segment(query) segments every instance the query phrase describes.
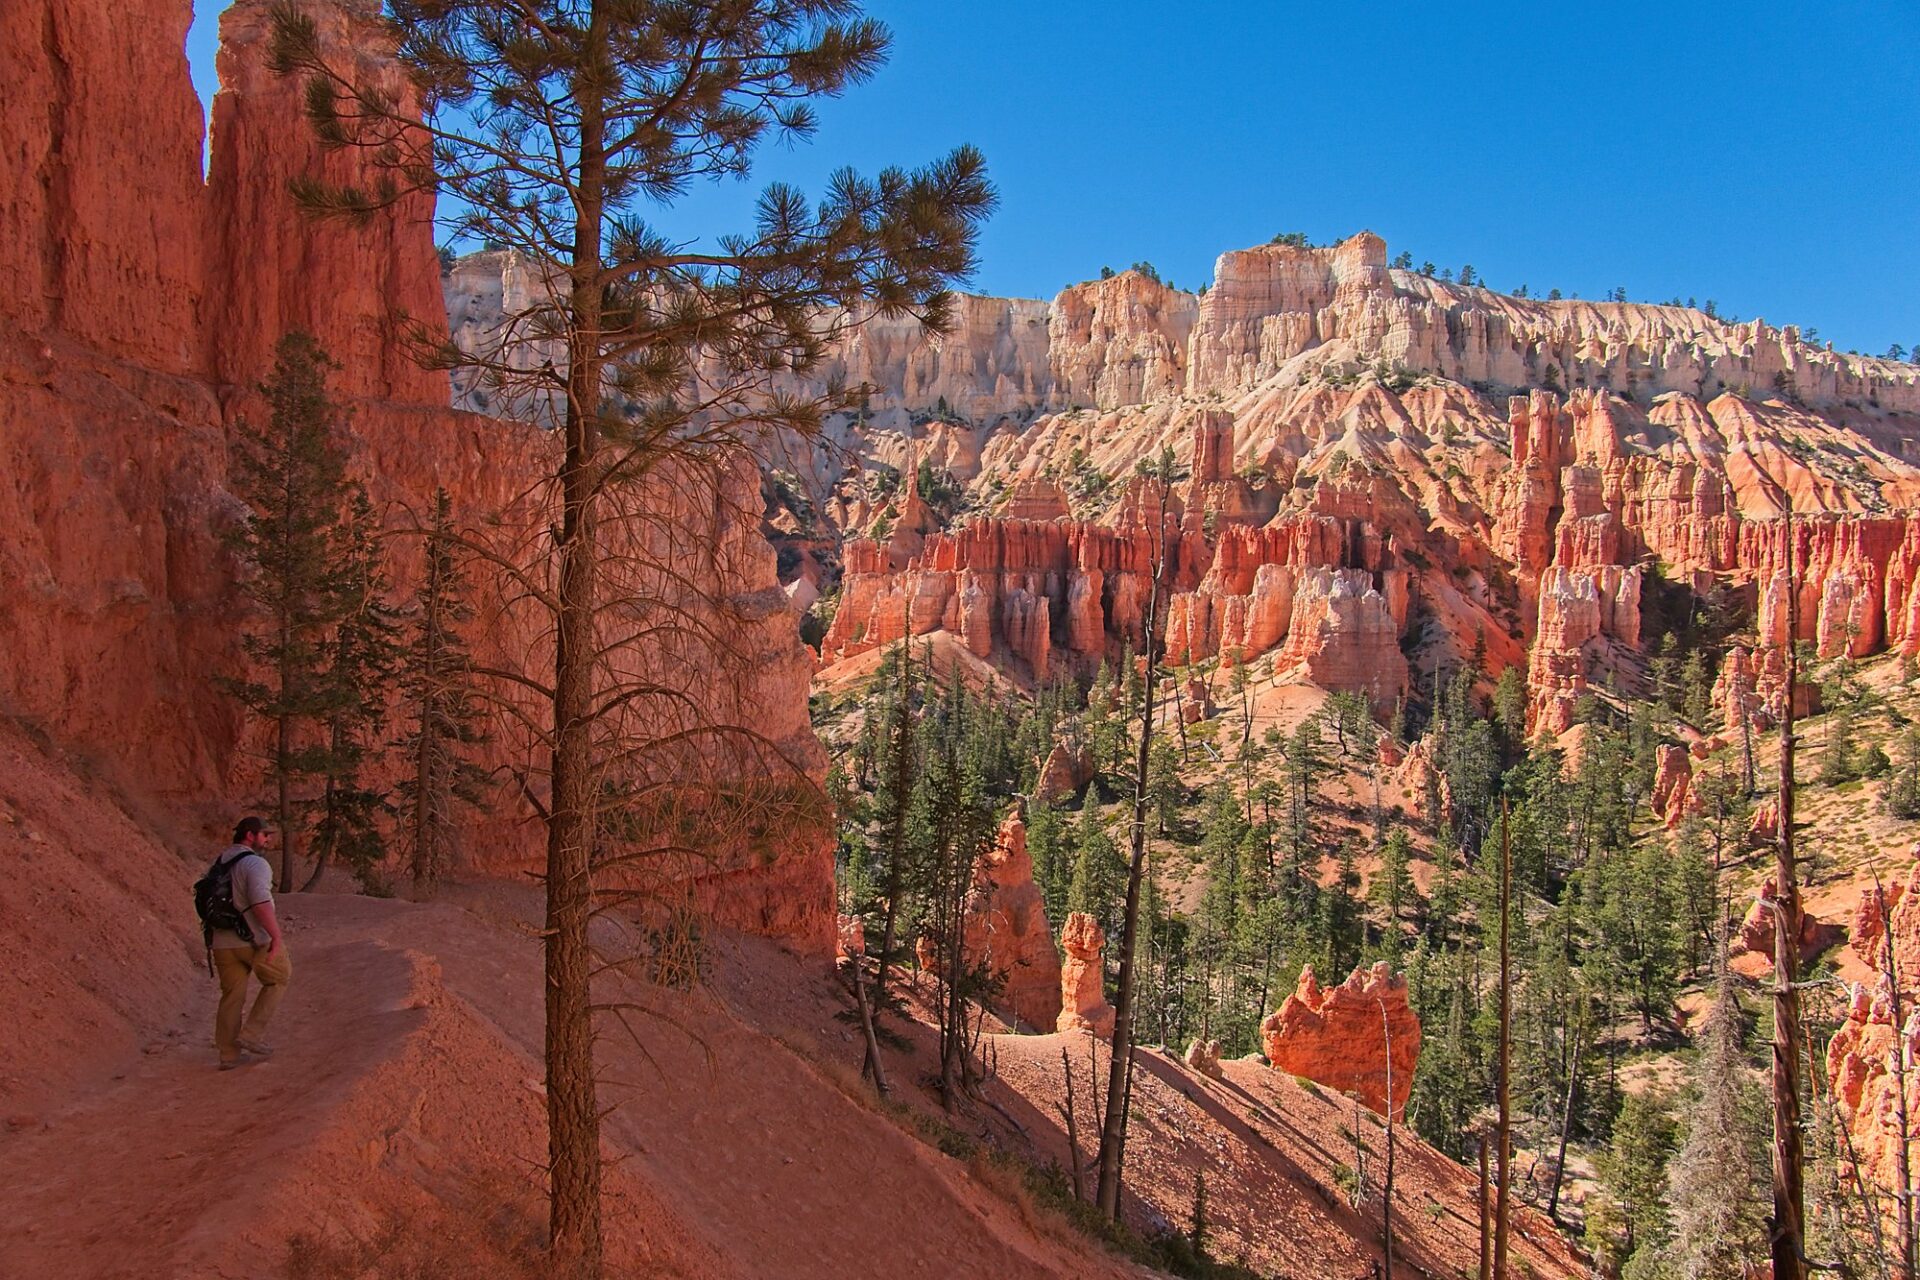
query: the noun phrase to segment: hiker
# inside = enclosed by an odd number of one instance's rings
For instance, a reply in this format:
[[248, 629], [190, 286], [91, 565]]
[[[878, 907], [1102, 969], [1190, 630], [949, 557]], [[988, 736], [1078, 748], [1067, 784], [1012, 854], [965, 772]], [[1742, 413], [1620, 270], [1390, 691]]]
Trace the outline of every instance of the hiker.
[[[210, 967], [217, 975], [221, 992], [214, 1027], [220, 1070], [234, 1069], [272, 1053], [264, 1033], [291, 976], [291, 965], [271, 896], [272, 869], [262, 852], [269, 838], [265, 821], [249, 815], [236, 824], [231, 845], [219, 855], [195, 889], [196, 908], [202, 920]], [[262, 986], [248, 1013], [246, 1001], [250, 976], [258, 978]]]

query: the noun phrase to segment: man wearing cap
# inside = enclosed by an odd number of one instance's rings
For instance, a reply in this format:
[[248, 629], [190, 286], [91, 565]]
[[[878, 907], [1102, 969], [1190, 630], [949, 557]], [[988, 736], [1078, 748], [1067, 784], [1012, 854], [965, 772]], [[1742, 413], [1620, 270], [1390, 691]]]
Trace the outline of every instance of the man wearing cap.
[[[233, 905], [246, 925], [247, 937], [238, 931], [215, 928], [210, 935], [211, 952], [221, 991], [215, 1023], [215, 1040], [222, 1070], [233, 1069], [273, 1052], [263, 1037], [291, 976], [291, 965], [271, 896], [272, 868], [262, 853], [269, 839], [263, 819], [246, 816], [235, 828], [232, 844], [216, 858], [216, 865], [229, 865]], [[250, 976], [262, 984], [249, 1012], [246, 1007]]]

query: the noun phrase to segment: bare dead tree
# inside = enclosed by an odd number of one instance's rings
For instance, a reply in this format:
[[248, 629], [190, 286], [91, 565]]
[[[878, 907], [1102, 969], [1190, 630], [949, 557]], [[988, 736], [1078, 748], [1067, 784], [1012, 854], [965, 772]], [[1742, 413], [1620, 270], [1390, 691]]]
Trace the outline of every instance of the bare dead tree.
[[1173, 467], [1170, 453], [1163, 453], [1157, 464], [1141, 468], [1142, 495], [1153, 498], [1153, 564], [1145, 622], [1145, 673], [1140, 735], [1137, 745], [1130, 862], [1120, 947], [1112, 1052], [1098, 1164], [1097, 1204], [1108, 1217], [1118, 1220], [1133, 1050], [1135, 1003], [1135, 958], [1142, 891], [1146, 868], [1146, 821], [1149, 798], [1149, 770], [1158, 663], [1156, 636], [1167, 549], [1166, 507]]
[[1742, 739], [1743, 775], [1746, 795], [1752, 796], [1756, 787], [1756, 769], [1753, 744], [1753, 735], [1751, 713], [1745, 699], [1745, 694], [1740, 694], [1740, 724]]
[[1084, 1166], [1080, 1143], [1073, 1085], [1073, 1074], [1067, 1049], [1062, 1045], [1061, 1053], [1065, 1098], [1064, 1104], [1059, 1108], [1063, 1119], [1069, 1148], [1070, 1169], [1075, 1200], [1085, 1201]]
[[1392, 1280], [1394, 1248], [1393, 1223], [1393, 1201], [1396, 1145], [1395, 1130], [1394, 1077], [1392, 1055], [1392, 1031], [1384, 999], [1375, 996], [1382, 1015], [1386, 1095], [1385, 1139], [1386, 1151], [1382, 1209], [1384, 1268], [1383, 1280]]
[[1558, 1205], [1565, 1178], [1565, 1164], [1569, 1138], [1577, 1092], [1581, 1056], [1576, 1050], [1568, 1067], [1568, 1077], [1562, 1107], [1556, 1153], [1551, 1172], [1551, 1187], [1547, 1204], [1548, 1218], [1558, 1221]]
[[1486, 1128], [1482, 1122], [1476, 1129], [1478, 1164], [1477, 1193], [1479, 1247], [1478, 1256], [1478, 1280], [1491, 1280], [1493, 1263], [1492, 1246], [1492, 1224], [1489, 1201], [1489, 1160]]
[[1768, 1227], [1773, 1280], [1804, 1280], [1806, 1269], [1804, 1229], [1804, 1153], [1800, 1111], [1799, 1056], [1800, 1030], [1799, 1001], [1796, 985], [1799, 973], [1799, 934], [1802, 920], [1794, 842], [1794, 789], [1795, 701], [1797, 689], [1797, 584], [1794, 578], [1794, 525], [1790, 511], [1784, 519], [1786, 612], [1785, 661], [1786, 686], [1779, 753], [1779, 820], [1777, 833], [1772, 1061], [1771, 1080], [1773, 1123], [1772, 1158], [1773, 1207]]
[[890, 1088], [881, 1058], [873, 1016], [866, 997], [866, 987], [858, 956], [851, 959], [849, 983], [854, 995], [865, 1042], [865, 1060], [862, 1071], [873, 1080], [877, 1093], [883, 1097], [890, 1096]]
[[[1884, 1216], [1877, 1189], [1870, 1184], [1849, 1127], [1839, 1113], [1839, 1101], [1830, 1088], [1822, 1092], [1819, 1088], [1820, 1073], [1813, 1073], [1814, 1105], [1823, 1109], [1826, 1124], [1834, 1136], [1836, 1148], [1835, 1157], [1830, 1163], [1832, 1192], [1835, 1202], [1835, 1235], [1844, 1235], [1848, 1228], [1844, 1217], [1846, 1200], [1851, 1199], [1858, 1209], [1873, 1243], [1874, 1254], [1882, 1277], [1894, 1275], [1894, 1267], [1885, 1236]], [[1851, 1187], [1842, 1189], [1843, 1171], [1845, 1180]]]
[[1501, 806], [1501, 865], [1499, 881], [1499, 1009], [1496, 1141], [1497, 1180], [1493, 1229], [1493, 1280], [1506, 1280], [1507, 1272], [1512, 1146], [1511, 1123], [1511, 996], [1510, 931], [1512, 867], [1509, 802], [1503, 795]]
[[1892, 1031], [1888, 1054], [1888, 1070], [1894, 1081], [1893, 1100], [1896, 1131], [1894, 1207], [1895, 1211], [1896, 1275], [1901, 1280], [1913, 1280], [1915, 1264], [1914, 1208], [1910, 1158], [1911, 1132], [1907, 1102], [1907, 1083], [1911, 1067], [1902, 995], [1894, 941], [1892, 914], [1877, 869], [1874, 873], [1875, 902], [1881, 914], [1883, 938], [1881, 976], [1887, 987]]
[[1353, 1183], [1350, 1195], [1350, 1204], [1356, 1208], [1365, 1203], [1368, 1177], [1367, 1158], [1368, 1153], [1363, 1141], [1363, 1128], [1364, 1107], [1359, 1093], [1356, 1089], [1348, 1095], [1353, 1105], [1352, 1121], [1349, 1136], [1352, 1145], [1353, 1163]]

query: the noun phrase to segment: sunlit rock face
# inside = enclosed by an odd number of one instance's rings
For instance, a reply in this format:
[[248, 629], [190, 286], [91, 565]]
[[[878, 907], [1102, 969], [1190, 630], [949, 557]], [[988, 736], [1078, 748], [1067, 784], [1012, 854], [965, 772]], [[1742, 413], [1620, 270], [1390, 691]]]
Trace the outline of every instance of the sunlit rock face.
[[1075, 912], [1069, 915], [1061, 933], [1061, 946], [1065, 957], [1061, 966], [1060, 1012], [1056, 1030], [1084, 1032], [1100, 1038], [1111, 1036], [1116, 1014], [1105, 998], [1103, 964], [1104, 932], [1092, 915]]
[[1061, 968], [1027, 846], [1025, 824], [1017, 814], [1010, 814], [1001, 824], [994, 844], [981, 861], [965, 908], [963, 948], [970, 964], [983, 963], [999, 984], [997, 1002], [1014, 1013], [1020, 1021], [1044, 1031], [1055, 1028], [1061, 1009]]
[[[331, 384], [347, 411], [342, 437], [352, 469], [397, 528], [415, 521], [444, 486], [462, 523], [547, 519], [527, 503], [552, 460], [546, 433], [450, 408], [447, 376], [419, 368], [403, 338], [409, 326], [448, 331], [428, 196], [412, 196], [365, 220], [314, 222], [295, 209], [288, 180], [309, 172], [340, 184], [367, 177], [355, 152], [318, 148], [302, 115], [303, 89], [265, 67], [269, 4], [240, 0], [224, 14], [209, 169], [202, 178], [203, 118], [181, 49], [193, 14], [188, 0], [141, 0], [111, 10], [60, 0], [25, 0], [0, 12], [0, 38], [16, 54], [0, 116], [7, 175], [27, 179], [0, 191], [0, 464], [15, 481], [0, 493], [0, 648], [0, 705], [42, 726], [55, 742], [182, 814], [223, 817], [257, 791], [256, 734], [216, 681], [243, 668], [237, 635], [245, 606], [219, 535], [245, 516], [228, 483], [228, 441], [240, 421], [265, 416], [256, 385], [270, 373], [274, 346], [289, 329], [314, 333], [339, 365]], [[629, 655], [631, 668], [667, 671], [713, 723], [749, 727], [762, 751], [682, 762], [702, 775], [805, 793], [825, 772], [805, 711], [810, 666], [762, 536], [755, 469], [742, 458], [704, 475], [667, 477], [647, 508], [684, 543], [685, 607], [703, 609], [724, 647], [687, 642]], [[666, 876], [725, 921], [825, 953], [834, 939], [830, 829], [816, 804], [810, 819], [732, 839]], [[364, 0], [303, 0], [329, 57], [362, 78], [405, 93]], [[513, 603], [497, 575], [476, 574], [477, 656], [537, 671], [551, 663], [541, 620]], [[542, 857], [539, 828], [520, 789], [505, 787], [461, 841], [466, 870], [508, 870]], [[417, 545], [395, 538], [395, 577], [403, 590], [418, 573]], [[487, 765], [524, 764], [526, 744], [502, 733]], [[633, 580], [624, 586], [657, 597], [670, 586]], [[662, 725], [665, 706], [634, 708]]]
[[[1730, 323], [1685, 307], [1520, 298], [1389, 268], [1386, 244], [1364, 232], [1332, 247], [1268, 245], [1223, 254], [1205, 292], [1187, 295], [1133, 271], [1070, 287], [1049, 303], [968, 297], [950, 334], [912, 336], [891, 321], [854, 331], [797, 391], [848, 379], [864, 386], [865, 410], [831, 420], [822, 441], [781, 455], [813, 488], [820, 532], [844, 540], [840, 606], [821, 652], [827, 662], [934, 628], [954, 631], [972, 652], [1035, 680], [1090, 669], [1143, 642], [1148, 606], [1171, 661], [1274, 658], [1278, 674], [1392, 701], [1399, 690], [1479, 655], [1490, 678], [1512, 664], [1527, 671], [1533, 729], [1563, 731], [1590, 689], [1636, 675], [1668, 587], [1731, 593], [1753, 611], [1765, 651], [1792, 629], [1826, 655], [1920, 650], [1920, 532], [1910, 514], [1920, 505], [1920, 366], [1835, 352], [1760, 320]], [[860, 480], [849, 459], [902, 469], [921, 460], [950, 472], [968, 498], [939, 531]], [[1746, 719], [1776, 717], [1782, 693], [1758, 673], [1733, 695]], [[474, 261], [499, 287], [460, 286], [463, 300], [506, 292], [512, 265]], [[1169, 456], [1176, 466], [1171, 491], [1159, 496], [1134, 471]], [[892, 519], [884, 565], [853, 545], [881, 519]]]
[[1385, 961], [1356, 970], [1346, 981], [1330, 989], [1321, 988], [1310, 965], [1302, 971], [1296, 989], [1260, 1024], [1264, 1051], [1272, 1066], [1342, 1093], [1353, 1094], [1376, 1113], [1400, 1117], [1410, 1096], [1421, 1045], [1421, 1023], [1408, 1004], [1404, 978], [1392, 975]]
[[[1920, 1076], [1910, 1065], [1920, 1053], [1920, 985], [1915, 982], [1920, 959], [1920, 863], [1906, 880], [1881, 887], [1866, 883], [1849, 932], [1851, 949], [1879, 976], [1873, 981], [1851, 985], [1846, 1016], [1828, 1044], [1826, 1064], [1829, 1085], [1850, 1139], [1851, 1160], [1865, 1177], [1889, 1193], [1895, 1191], [1902, 1131], [1898, 1117], [1901, 1074], [1905, 1076], [1905, 1102], [1909, 1134], [1913, 1117], [1920, 1114]], [[1894, 1017], [1894, 993], [1886, 980], [1890, 931], [1892, 964], [1899, 977], [1900, 1018]], [[1901, 1054], [1908, 1066], [1900, 1068]]]

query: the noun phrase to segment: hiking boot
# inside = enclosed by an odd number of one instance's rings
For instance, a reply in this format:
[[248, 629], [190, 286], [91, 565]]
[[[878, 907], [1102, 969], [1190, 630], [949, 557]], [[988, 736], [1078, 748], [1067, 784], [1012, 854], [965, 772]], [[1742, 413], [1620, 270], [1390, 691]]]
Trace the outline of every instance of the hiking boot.
[[258, 1059], [247, 1056], [242, 1056], [237, 1058], [228, 1060], [221, 1060], [218, 1064], [218, 1071], [227, 1071], [253, 1065]]
[[243, 1052], [264, 1058], [271, 1056], [274, 1051], [272, 1047], [264, 1042], [244, 1039], [237, 1039], [235, 1043]]

